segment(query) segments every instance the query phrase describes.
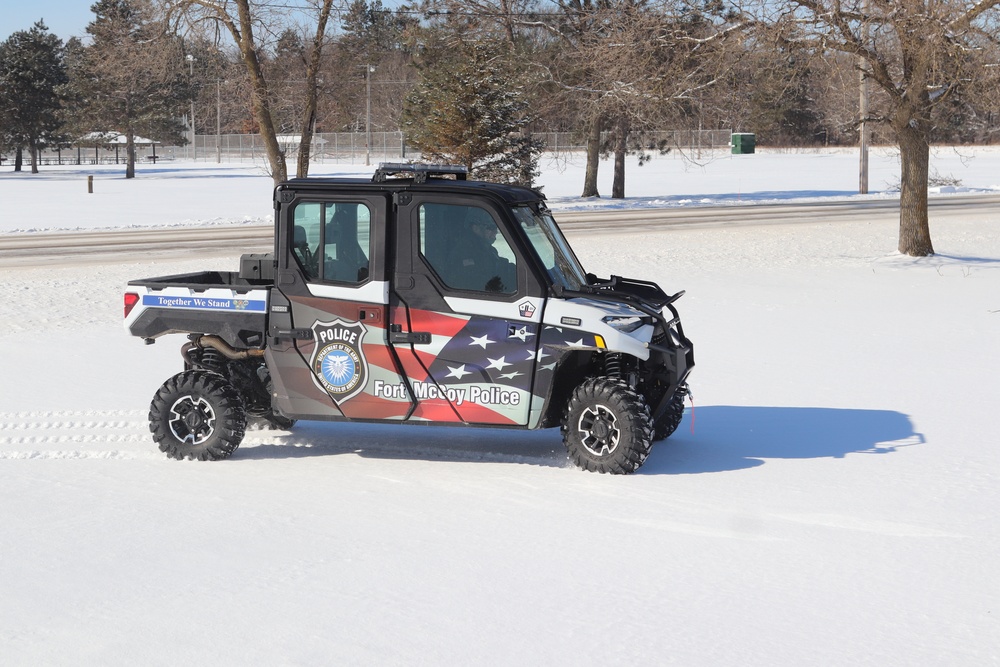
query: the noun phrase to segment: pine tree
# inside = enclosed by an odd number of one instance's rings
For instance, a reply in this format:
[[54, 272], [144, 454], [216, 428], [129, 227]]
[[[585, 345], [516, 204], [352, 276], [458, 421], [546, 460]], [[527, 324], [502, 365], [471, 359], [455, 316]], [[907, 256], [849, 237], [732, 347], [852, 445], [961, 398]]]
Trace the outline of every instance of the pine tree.
[[406, 98], [403, 114], [403, 128], [409, 142], [431, 160], [464, 164], [472, 177], [482, 180], [530, 185], [537, 174], [537, 163], [542, 147], [540, 142], [521, 132], [532, 120], [523, 83], [496, 43], [481, 41], [437, 54], [439, 58], [426, 60], [420, 67], [422, 80]]
[[39, 152], [47, 146], [60, 144], [66, 138], [60, 134], [61, 124], [59, 116], [61, 101], [58, 91], [67, 79], [62, 40], [49, 33], [44, 23], [39, 21], [30, 30], [16, 32], [5, 42], [0, 45], [0, 128], [0, 143], [18, 150], [28, 148], [31, 157], [32, 173], [38, 173]]
[[391, 12], [385, 8], [381, 0], [352, 0], [345, 13], [342, 23], [343, 35], [340, 40], [340, 44], [346, 51], [357, 55], [358, 59], [371, 62], [388, 53], [401, 49], [403, 34], [411, 20], [404, 14]]

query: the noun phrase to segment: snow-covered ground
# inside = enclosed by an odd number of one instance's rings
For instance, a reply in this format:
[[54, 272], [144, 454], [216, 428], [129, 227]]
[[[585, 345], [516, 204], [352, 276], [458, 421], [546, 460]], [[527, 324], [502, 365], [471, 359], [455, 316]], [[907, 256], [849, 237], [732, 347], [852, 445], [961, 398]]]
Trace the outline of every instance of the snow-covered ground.
[[[0, 233], [60, 229], [258, 223], [271, 222], [272, 182], [261, 163], [230, 164], [167, 162], [137, 165], [137, 179], [125, 181], [121, 165], [42, 167], [40, 174], [14, 173], [8, 167], [0, 171], [0, 190], [5, 200], [0, 216]], [[627, 169], [627, 200], [611, 200], [612, 165], [606, 162], [600, 171], [600, 199], [581, 199], [585, 158], [578, 153], [542, 158], [540, 183], [554, 211], [624, 208], [768, 203], [792, 200], [807, 201], [858, 196], [859, 162], [857, 150], [832, 149], [808, 151], [765, 151], [752, 155], [735, 156], [722, 152], [660, 157], [641, 167], [630, 160]], [[932, 151], [931, 176], [947, 184], [931, 187], [932, 197], [979, 192], [1000, 192], [1000, 148], [938, 148]], [[896, 150], [878, 149], [870, 153], [869, 195], [860, 198], [878, 199], [898, 197], [899, 159]], [[315, 164], [310, 175], [336, 175], [369, 178], [375, 167], [358, 164]], [[87, 176], [94, 176], [93, 194], [87, 191]]]
[[[289, 432], [252, 431], [231, 460], [209, 464], [168, 460], [152, 446], [144, 420], [149, 400], [161, 382], [180, 368], [179, 339], [147, 347], [120, 329], [122, 287], [131, 278], [209, 268], [234, 269], [238, 254], [214, 260], [128, 260], [116, 265], [0, 271], [0, 663], [7, 665], [359, 665], [1000, 665], [1000, 453], [996, 412], [1000, 382], [1000, 210], [993, 219], [931, 224], [937, 256], [917, 260], [894, 254], [896, 223], [836, 223], [570, 237], [588, 270], [654, 279], [668, 290], [687, 289], [678, 306], [696, 347], [695, 410], [634, 476], [588, 475], [568, 465], [557, 433], [301, 423]], [[93, 195], [86, 195], [85, 171], [47, 169], [39, 176], [0, 174], [0, 231], [266, 221], [270, 208], [270, 179], [249, 168], [162, 164], [127, 184], [118, 172], [99, 172]], [[856, 188], [856, 154], [833, 152], [722, 157], [700, 168], [669, 157], [630, 171], [627, 206], [848, 196]], [[1000, 189], [1000, 153], [978, 150], [970, 161], [950, 151], [936, 158], [937, 170], [974, 190]], [[580, 164], [547, 165], [543, 181], [556, 209], [579, 207]], [[894, 157], [873, 159], [872, 191], [896, 178]]]

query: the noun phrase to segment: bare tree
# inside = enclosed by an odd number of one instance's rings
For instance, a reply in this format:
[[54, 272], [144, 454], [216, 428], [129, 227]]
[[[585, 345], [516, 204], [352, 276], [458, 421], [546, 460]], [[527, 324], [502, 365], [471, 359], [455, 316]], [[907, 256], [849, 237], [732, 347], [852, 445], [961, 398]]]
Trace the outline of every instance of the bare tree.
[[[718, 84], [698, 99], [697, 107], [691, 110], [705, 128], [730, 129], [737, 132], [754, 132], [758, 145], [779, 146], [806, 145], [826, 141], [829, 134], [823, 124], [823, 117], [815, 102], [819, 94], [830, 92], [830, 85], [841, 72], [832, 72], [825, 62], [811, 49], [778, 39], [764, 31], [745, 33], [743, 39], [731, 43], [727, 49], [724, 68]], [[854, 85], [850, 99], [852, 104], [848, 131], [855, 126], [857, 106], [857, 72], [852, 79]], [[834, 102], [834, 96], [827, 94], [826, 99]]]
[[220, 48], [214, 41], [203, 35], [188, 35], [184, 45], [187, 54], [197, 54], [193, 62], [187, 67], [193, 86], [197, 92], [195, 102], [197, 123], [204, 134], [209, 134], [216, 129], [222, 134], [256, 133], [256, 126], [252, 118], [251, 94], [245, 68], [235, 46], [226, 45], [225, 49]]
[[126, 178], [134, 178], [136, 157], [135, 138], [138, 133], [152, 139], [173, 143], [182, 141], [178, 112], [190, 98], [190, 90], [182, 69], [180, 41], [152, 16], [146, 0], [100, 0], [92, 6], [96, 17], [86, 28], [93, 41], [89, 46], [75, 45], [68, 50], [67, 60], [69, 77], [68, 91], [74, 100], [78, 130], [83, 123], [88, 130], [106, 133], [119, 133], [126, 138]]
[[724, 20], [713, 21], [709, 16], [682, 4], [641, 0], [558, 0], [559, 11], [539, 22], [561, 45], [544, 65], [551, 81], [564, 91], [585, 101], [588, 121], [588, 158], [583, 196], [598, 196], [596, 178], [601, 146], [601, 132], [606, 126], [612, 130], [615, 167], [612, 197], [623, 197], [625, 186], [625, 158], [631, 132], [682, 114], [700, 94], [718, 81], [724, 62], [722, 57], [727, 38], [740, 28]]
[[[984, 68], [981, 55], [997, 38], [1000, 0], [785, 0], [781, 5], [762, 1], [756, 10], [763, 21], [780, 28], [787, 39], [800, 42], [818, 50], [835, 50], [855, 57], [865, 76], [884, 92], [885, 103], [871, 111], [868, 120], [887, 123], [899, 144], [901, 164], [900, 220], [898, 250], [910, 256], [926, 256], [934, 253], [929, 230], [927, 202], [929, 167], [929, 148], [935, 127], [936, 110], [995, 74], [996, 68]], [[769, 14], [777, 6], [780, 14]]]
[[340, 93], [335, 101], [337, 105], [336, 118], [339, 126], [357, 128], [369, 123], [373, 129], [391, 130], [400, 129], [403, 102], [419, 78], [413, 60], [411, 47], [420, 40], [417, 17], [401, 7], [395, 10], [386, 9], [381, 0], [354, 0], [343, 15], [341, 25], [342, 32], [332, 50], [332, 69], [337, 80]]
[[303, 178], [308, 175], [311, 153], [311, 147], [318, 109], [318, 81], [320, 70], [323, 47], [326, 40], [325, 35], [332, 8], [333, 0], [322, 0], [319, 9], [316, 27], [311, 44], [306, 57], [305, 106], [301, 123], [301, 137], [297, 165], [297, 177]]
[[[239, 49], [240, 57], [245, 66], [251, 89], [252, 112], [264, 144], [274, 182], [286, 181], [288, 173], [285, 154], [278, 140], [275, 120], [272, 114], [270, 89], [263, 64], [264, 51], [256, 33], [265, 26], [264, 13], [267, 8], [290, 10], [291, 6], [284, 7], [252, 0], [161, 0], [168, 17], [171, 21], [185, 21], [192, 25], [207, 24], [214, 26], [217, 32], [224, 31], [229, 34]], [[316, 32], [307, 57], [306, 101], [300, 144], [298, 170], [303, 177], [308, 172], [309, 147], [311, 142], [316, 110], [318, 71], [327, 23], [333, 7], [333, 0], [303, 0], [316, 17]], [[303, 169], [303, 153], [306, 164]]]
[[601, 104], [602, 93], [594, 84], [600, 63], [590, 60], [586, 54], [589, 44], [602, 39], [600, 13], [605, 4], [599, 0], [556, 0], [558, 11], [540, 15], [535, 25], [549, 34], [556, 42], [555, 48], [550, 51], [541, 66], [545, 70], [546, 78], [566, 96], [574, 98], [581, 105], [587, 129], [587, 160], [581, 197], [599, 197], [598, 179], [602, 130], [606, 121], [605, 112]]

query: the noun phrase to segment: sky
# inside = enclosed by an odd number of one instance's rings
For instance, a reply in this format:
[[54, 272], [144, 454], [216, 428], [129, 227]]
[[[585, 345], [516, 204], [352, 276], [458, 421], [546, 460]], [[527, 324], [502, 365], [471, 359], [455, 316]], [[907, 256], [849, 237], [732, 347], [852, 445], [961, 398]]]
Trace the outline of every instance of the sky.
[[94, 0], [32, 0], [28, 3], [21, 0], [0, 0], [0, 40], [5, 40], [16, 31], [28, 29], [39, 19], [43, 19], [50, 31], [65, 41], [74, 36], [83, 36], [86, 27], [93, 17], [91, 10]]
[[[97, 0], [0, 0], [0, 41], [7, 39], [13, 32], [28, 29], [39, 19], [43, 19], [50, 31], [65, 41], [72, 37], [83, 37], [87, 26], [93, 18], [91, 7]], [[385, 7], [395, 7], [399, 3], [394, 0], [383, 1]]]

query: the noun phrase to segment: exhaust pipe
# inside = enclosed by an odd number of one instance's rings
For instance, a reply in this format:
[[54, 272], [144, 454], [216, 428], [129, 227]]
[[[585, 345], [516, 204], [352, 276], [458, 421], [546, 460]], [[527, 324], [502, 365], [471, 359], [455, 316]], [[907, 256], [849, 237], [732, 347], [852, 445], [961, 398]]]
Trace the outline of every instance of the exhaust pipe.
[[211, 348], [217, 351], [230, 360], [244, 360], [250, 358], [259, 358], [264, 356], [264, 349], [255, 349], [239, 350], [231, 346], [218, 336], [212, 335], [192, 335], [190, 338], [191, 342], [182, 346], [181, 353], [185, 360], [189, 361], [189, 352], [196, 347], [201, 348]]

